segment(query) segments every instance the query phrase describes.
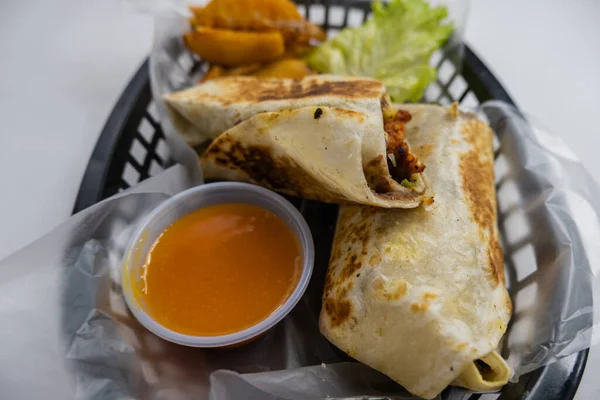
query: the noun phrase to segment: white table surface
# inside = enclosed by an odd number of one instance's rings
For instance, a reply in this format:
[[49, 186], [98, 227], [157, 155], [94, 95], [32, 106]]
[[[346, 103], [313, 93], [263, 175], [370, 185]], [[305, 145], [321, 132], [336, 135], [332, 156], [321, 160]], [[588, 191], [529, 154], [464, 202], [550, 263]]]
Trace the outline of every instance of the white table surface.
[[[38, 0], [0, 2], [0, 222], [0, 259], [50, 230], [70, 215], [83, 173], [104, 122], [122, 90], [148, 53], [151, 42], [152, 24], [149, 16], [136, 13], [118, 0], [57, 0], [50, 2]], [[474, 0], [471, 7], [466, 34], [466, 41], [501, 81], [521, 108], [540, 119], [548, 127], [562, 136], [587, 167], [596, 180], [600, 182], [600, 130], [597, 117], [600, 110], [600, 0], [559, 1]], [[577, 399], [600, 398], [600, 383], [591, 376], [596, 367], [587, 367]], [[590, 363], [600, 366], [600, 351], [592, 349]]]

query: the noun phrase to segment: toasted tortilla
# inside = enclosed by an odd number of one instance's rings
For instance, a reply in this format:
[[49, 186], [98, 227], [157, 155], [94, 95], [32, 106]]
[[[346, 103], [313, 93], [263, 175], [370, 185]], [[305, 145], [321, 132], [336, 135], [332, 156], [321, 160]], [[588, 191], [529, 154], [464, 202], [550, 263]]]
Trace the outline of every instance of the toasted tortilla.
[[386, 374], [414, 394], [431, 400], [452, 383], [480, 391], [497, 390], [508, 381], [510, 370], [506, 363], [494, 352], [504, 334], [512, 312], [511, 302], [505, 287], [503, 257], [497, 230], [491, 129], [472, 115], [456, 111], [456, 106], [448, 108], [431, 105], [401, 105], [414, 117], [407, 125], [407, 137], [416, 153], [428, 166], [424, 173], [435, 194], [435, 201], [430, 205], [412, 210], [392, 210], [354, 205], [341, 206], [324, 290], [320, 324], [321, 332], [335, 345], [352, 357]]
[[369, 172], [389, 188], [386, 192], [378, 193], [370, 187], [361, 161], [369, 132], [382, 126], [373, 124], [366, 113], [339, 108], [320, 107], [306, 107], [301, 109], [259, 114], [241, 123], [218, 137], [201, 157], [201, 166], [206, 179], [221, 179], [254, 183], [286, 194], [328, 202], [366, 204], [381, 207], [397, 207], [408, 208], [418, 206], [426, 189], [422, 179], [416, 178], [415, 187], [405, 187], [391, 179], [385, 161], [378, 157], [368, 166]]
[[381, 82], [372, 79], [344, 77], [329, 75], [315, 75], [300, 79], [275, 79], [241, 76], [224, 77], [212, 80], [182, 91], [169, 94], [164, 97], [172, 122], [178, 131], [191, 146], [195, 146], [207, 140], [213, 140], [227, 130], [257, 114], [314, 106], [339, 107], [367, 113], [374, 117], [382, 117], [382, 110], [381, 100], [386, 98], [385, 88]]
[[407, 173], [402, 178], [394, 179], [388, 166], [387, 132], [384, 128], [384, 118], [389, 119], [392, 111], [384, 87], [379, 81], [365, 78], [353, 78], [321, 75], [298, 79], [268, 79], [252, 77], [229, 77], [212, 80], [185, 91], [171, 94], [165, 98], [174, 125], [192, 146], [208, 139], [214, 141], [200, 159], [206, 179], [221, 179], [251, 182], [288, 194], [324, 201], [342, 203], [350, 202], [389, 208], [410, 208], [418, 206], [426, 196], [426, 185], [420, 170], [404, 169]]
[[451, 385], [461, 386], [477, 392], [486, 392], [498, 390], [508, 382], [511, 374], [511, 370], [504, 359], [495, 351], [481, 357], [474, 362], [468, 363], [459, 376]]

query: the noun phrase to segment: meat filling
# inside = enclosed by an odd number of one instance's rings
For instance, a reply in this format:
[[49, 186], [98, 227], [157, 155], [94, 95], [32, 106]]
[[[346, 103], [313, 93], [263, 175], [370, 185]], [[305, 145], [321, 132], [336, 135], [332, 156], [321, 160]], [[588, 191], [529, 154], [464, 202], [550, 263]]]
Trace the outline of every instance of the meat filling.
[[386, 150], [388, 167], [392, 178], [398, 182], [405, 180], [411, 182], [411, 175], [424, 171], [425, 167], [416, 156], [412, 154], [405, 140], [406, 123], [410, 121], [412, 117], [408, 111], [400, 110], [390, 118], [384, 119], [384, 129], [387, 134], [387, 146]]

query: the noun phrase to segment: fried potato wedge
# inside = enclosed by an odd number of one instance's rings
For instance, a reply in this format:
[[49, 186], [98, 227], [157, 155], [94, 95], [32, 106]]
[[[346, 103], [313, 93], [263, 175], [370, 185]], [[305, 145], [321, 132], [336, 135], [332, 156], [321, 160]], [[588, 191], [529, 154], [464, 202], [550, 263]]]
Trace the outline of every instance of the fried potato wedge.
[[303, 78], [312, 73], [312, 72], [305, 61], [300, 59], [283, 59], [267, 65], [250, 75], [261, 77], [278, 78], [297, 78], [295, 79]]
[[209, 68], [205, 75], [203, 76], [199, 82], [204, 82], [213, 79], [220, 78], [218, 77], [226, 76], [227, 74], [226, 70], [221, 66], [212, 64]]
[[227, 72], [228, 77], [229, 76], [245, 76], [250, 75], [259, 70], [263, 67], [263, 64], [256, 63], [254, 64], [250, 64], [237, 67], [230, 68]]
[[193, 15], [190, 21], [194, 27], [201, 26], [223, 29], [265, 31], [278, 30], [283, 34], [287, 42], [297, 35], [307, 36], [313, 39], [323, 41], [326, 37], [325, 32], [317, 26], [303, 19], [293, 2], [286, 0], [213, 0], [203, 7], [193, 6], [189, 7]]
[[273, 21], [300, 21], [303, 19], [299, 13], [294, 3], [288, 0], [213, 0], [203, 7], [191, 6], [190, 9], [194, 16], [197, 24], [209, 27], [248, 30], [264, 30], [270, 27]]
[[237, 66], [247, 64], [270, 62], [282, 57], [285, 51], [283, 36], [278, 31], [266, 32], [254, 32], [236, 31], [203, 27], [199, 26], [195, 30], [184, 35], [184, 40], [187, 46], [195, 53], [205, 60], [209, 62], [226, 66]]
[[264, 65], [258, 64], [251, 64], [227, 69], [219, 65], [212, 64], [206, 73], [199, 82], [204, 82], [209, 80], [227, 76], [251, 76], [275, 78], [292, 78], [299, 79], [304, 77], [313, 73], [304, 60], [293, 58], [287, 58]]

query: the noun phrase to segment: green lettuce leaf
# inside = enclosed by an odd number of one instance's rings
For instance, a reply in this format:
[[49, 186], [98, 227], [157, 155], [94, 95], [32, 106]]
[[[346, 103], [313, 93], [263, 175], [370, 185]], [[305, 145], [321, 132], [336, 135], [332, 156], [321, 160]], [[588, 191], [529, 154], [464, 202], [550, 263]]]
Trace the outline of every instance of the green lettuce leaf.
[[448, 13], [446, 7], [442, 6], [431, 7], [425, 0], [392, 0], [389, 4], [373, 3], [373, 17], [360, 27], [344, 29], [334, 38], [325, 42], [310, 53], [307, 58], [309, 65], [321, 73], [370, 77], [383, 81], [393, 102], [418, 101], [422, 97], [425, 89], [436, 77], [436, 70], [428, 64], [433, 52], [441, 47], [454, 30], [452, 23], [446, 20]]
[[408, 180], [407, 179], [403, 179], [401, 182], [401, 185], [407, 187], [416, 187], [416, 183]]

